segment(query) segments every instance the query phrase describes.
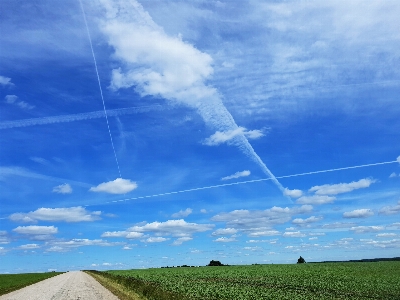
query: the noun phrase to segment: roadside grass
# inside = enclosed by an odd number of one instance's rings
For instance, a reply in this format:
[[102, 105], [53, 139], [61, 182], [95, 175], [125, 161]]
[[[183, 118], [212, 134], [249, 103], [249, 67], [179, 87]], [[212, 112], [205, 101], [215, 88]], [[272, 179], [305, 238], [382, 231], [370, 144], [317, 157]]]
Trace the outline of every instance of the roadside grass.
[[85, 270], [84, 272], [90, 275], [104, 287], [114, 294], [115, 295], [121, 300], [148, 300], [144, 297], [139, 295], [122, 284], [114, 280], [109, 276], [108, 277], [106, 273], [98, 272], [100, 271], [89, 270]]
[[85, 272], [92, 276], [101, 284], [122, 300], [185, 300], [188, 298], [183, 295], [176, 293], [167, 291], [163, 289], [156, 283], [130, 277], [123, 276], [111, 274], [106, 272], [101, 272], [93, 270], [85, 270]]
[[47, 273], [34, 273], [12, 274], [0, 274], [0, 296], [22, 288], [38, 282], [55, 276], [63, 273], [61, 272], [49, 272]]

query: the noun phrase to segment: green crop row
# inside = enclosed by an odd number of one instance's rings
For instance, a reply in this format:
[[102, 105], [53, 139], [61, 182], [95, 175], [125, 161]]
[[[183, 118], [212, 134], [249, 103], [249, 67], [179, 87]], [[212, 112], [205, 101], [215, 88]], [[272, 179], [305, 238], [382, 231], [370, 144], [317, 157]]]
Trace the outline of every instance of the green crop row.
[[[150, 290], [169, 293], [171, 297], [166, 297], [162, 299], [243, 299], [360, 299], [400, 299], [400, 262], [377, 262], [373, 263], [335, 263], [288, 265], [225, 266], [221, 267], [177, 268], [148, 269], [144, 270], [109, 271], [106, 274], [123, 284], [123, 282], [131, 283], [132, 290], [137, 286]], [[148, 294], [147, 299], [161, 299]]]
[[0, 296], [22, 288], [27, 286], [49, 278], [57, 275], [62, 274], [59, 272], [50, 272], [46, 273], [35, 273], [13, 274], [0, 274]]

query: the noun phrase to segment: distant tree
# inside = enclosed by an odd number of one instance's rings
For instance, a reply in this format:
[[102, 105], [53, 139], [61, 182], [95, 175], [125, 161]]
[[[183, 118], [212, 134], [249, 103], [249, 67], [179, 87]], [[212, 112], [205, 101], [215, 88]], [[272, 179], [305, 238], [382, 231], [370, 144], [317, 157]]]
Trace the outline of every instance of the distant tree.
[[206, 266], [225, 266], [219, 261], [217, 261], [211, 260], [209, 264]]
[[301, 255], [297, 262], [297, 264], [303, 263], [307, 263], [306, 262], [302, 256]]

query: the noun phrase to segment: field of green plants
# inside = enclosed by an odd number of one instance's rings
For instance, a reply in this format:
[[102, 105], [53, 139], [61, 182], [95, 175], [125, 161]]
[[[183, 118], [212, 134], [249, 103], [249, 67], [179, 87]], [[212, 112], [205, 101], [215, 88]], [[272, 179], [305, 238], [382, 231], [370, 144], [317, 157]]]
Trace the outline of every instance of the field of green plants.
[[392, 262], [351, 263], [327, 263], [280, 265], [227, 266], [219, 267], [189, 267], [152, 269], [98, 272], [118, 283], [143, 295], [148, 299], [230, 299], [339, 299], [400, 299], [400, 261]]
[[0, 295], [3, 295], [27, 286], [43, 280], [60, 274], [62, 274], [58, 272], [50, 272], [46, 273], [35, 273], [13, 274], [0, 274]]

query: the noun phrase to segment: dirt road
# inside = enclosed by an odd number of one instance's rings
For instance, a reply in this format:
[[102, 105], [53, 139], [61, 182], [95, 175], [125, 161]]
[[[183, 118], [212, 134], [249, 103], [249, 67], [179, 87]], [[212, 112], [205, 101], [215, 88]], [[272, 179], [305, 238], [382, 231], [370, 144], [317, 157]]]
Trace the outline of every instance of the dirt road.
[[75, 300], [79, 299], [84, 300], [118, 300], [118, 298], [102, 286], [94, 279], [89, 275], [83, 272], [78, 271], [74, 272], [68, 272], [48, 279], [24, 288], [2, 296], [0, 296], [0, 300]]

